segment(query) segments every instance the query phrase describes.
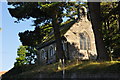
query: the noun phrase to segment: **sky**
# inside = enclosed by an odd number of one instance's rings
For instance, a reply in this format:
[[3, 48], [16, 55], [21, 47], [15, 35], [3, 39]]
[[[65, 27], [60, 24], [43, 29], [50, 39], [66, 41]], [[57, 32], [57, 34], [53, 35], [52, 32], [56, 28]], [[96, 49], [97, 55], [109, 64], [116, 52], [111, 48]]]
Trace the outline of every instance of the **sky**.
[[8, 10], [8, 7], [11, 7], [7, 5], [7, 2], [0, 2], [0, 27], [2, 27], [2, 31], [0, 31], [0, 71], [7, 71], [11, 69], [14, 65], [14, 62], [17, 60], [15, 60], [17, 56], [17, 50], [21, 44], [20, 40], [19, 39], [18, 33], [20, 32], [24, 32], [26, 30], [34, 30], [34, 27], [30, 25], [32, 25], [33, 24], [31, 19], [23, 22], [22, 21], [19, 23], [14, 23], [14, 22], [16, 19], [11, 16]]

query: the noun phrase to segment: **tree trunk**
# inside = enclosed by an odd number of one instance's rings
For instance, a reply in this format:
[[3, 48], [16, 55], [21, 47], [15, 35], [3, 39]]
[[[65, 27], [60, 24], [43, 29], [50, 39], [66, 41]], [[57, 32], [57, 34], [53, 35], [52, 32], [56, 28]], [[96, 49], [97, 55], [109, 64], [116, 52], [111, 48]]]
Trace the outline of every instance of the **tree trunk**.
[[91, 19], [92, 27], [95, 37], [96, 49], [97, 49], [98, 59], [97, 57], [98, 61], [100, 61], [111, 60], [109, 58], [109, 54], [107, 54], [107, 51], [105, 47], [102, 35], [101, 29], [102, 29], [101, 21], [100, 17], [101, 19], [100, 12], [100, 2], [89, 2], [88, 5], [90, 11], [90, 15]]
[[59, 26], [60, 28], [60, 26], [58, 22], [58, 18], [57, 11], [54, 11], [53, 13], [52, 20], [53, 18], [52, 22], [54, 31], [54, 35], [56, 43], [56, 60], [58, 61], [60, 59], [66, 58], [65, 57], [64, 53], [63, 48], [61, 37]]

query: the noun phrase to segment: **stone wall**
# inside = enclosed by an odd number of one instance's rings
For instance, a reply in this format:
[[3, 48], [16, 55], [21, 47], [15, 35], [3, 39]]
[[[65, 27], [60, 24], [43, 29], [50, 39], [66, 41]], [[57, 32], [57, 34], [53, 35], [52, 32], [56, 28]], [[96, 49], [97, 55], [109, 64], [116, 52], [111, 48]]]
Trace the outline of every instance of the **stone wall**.
[[[70, 45], [69, 44], [69, 49], [70, 57], [73, 58], [74, 56], [73, 55], [77, 54], [77, 50], [81, 56], [82, 53], [84, 55], [83, 59], [89, 59], [90, 56], [90, 59], [96, 59], [97, 55], [95, 43], [94, 34], [92, 28], [91, 22], [89, 21], [88, 20], [86, 16], [81, 19], [83, 20], [81, 20], [76, 23], [66, 32], [64, 36], [65, 36]], [[80, 47], [80, 33], [82, 33], [85, 32], [89, 35], [90, 40], [90, 44], [91, 48], [90, 50], [81, 50]], [[73, 45], [74, 47], [74, 48], [70, 46]]]
[[[48, 63], [49, 64], [56, 61], [56, 54], [55, 56], [56, 52], [56, 47], [55, 43], [52, 44], [43, 48], [38, 51], [38, 63], [40, 64], [44, 64]], [[50, 47], [53, 47], [54, 53], [51, 57], [50, 53]], [[43, 53], [42, 55], [41, 51], [44, 50], [46, 52], [44, 53], [46, 56], [44, 60], [42, 57]]]

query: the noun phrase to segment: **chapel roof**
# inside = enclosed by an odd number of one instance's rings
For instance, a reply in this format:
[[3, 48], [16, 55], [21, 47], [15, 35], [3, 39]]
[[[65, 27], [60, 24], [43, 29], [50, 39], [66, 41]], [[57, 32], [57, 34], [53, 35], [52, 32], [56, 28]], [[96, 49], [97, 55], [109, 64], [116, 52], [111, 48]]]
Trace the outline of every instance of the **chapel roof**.
[[[51, 44], [55, 42], [54, 33], [54, 31], [51, 31], [51, 32], [44, 41], [40, 44], [38, 44], [38, 49], [40, 49]], [[79, 20], [77, 19], [73, 20], [72, 20], [67, 23], [60, 26], [61, 37], [65, 36], [64, 35], [72, 26], [74, 24]], [[62, 37], [62, 39], [63, 39], [63, 38]]]

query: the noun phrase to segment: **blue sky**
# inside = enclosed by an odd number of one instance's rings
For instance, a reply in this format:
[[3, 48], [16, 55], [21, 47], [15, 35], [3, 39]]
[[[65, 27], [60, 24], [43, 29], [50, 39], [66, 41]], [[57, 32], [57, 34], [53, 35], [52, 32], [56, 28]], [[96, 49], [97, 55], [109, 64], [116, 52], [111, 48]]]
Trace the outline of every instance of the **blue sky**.
[[5, 71], [11, 69], [14, 65], [15, 59], [17, 56], [17, 48], [21, 45], [21, 41], [20, 43], [18, 33], [20, 32], [24, 32], [26, 30], [34, 30], [34, 27], [30, 25], [32, 25], [32, 21], [30, 20], [29, 20], [22, 22], [18, 23], [14, 23], [14, 22], [16, 19], [12, 17], [9, 13], [8, 9], [9, 5], [8, 7], [7, 2], [1, 2], [0, 5], [0, 27], [2, 27], [2, 32], [0, 32], [0, 71]]

